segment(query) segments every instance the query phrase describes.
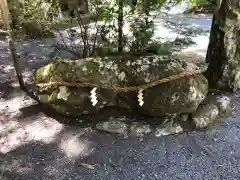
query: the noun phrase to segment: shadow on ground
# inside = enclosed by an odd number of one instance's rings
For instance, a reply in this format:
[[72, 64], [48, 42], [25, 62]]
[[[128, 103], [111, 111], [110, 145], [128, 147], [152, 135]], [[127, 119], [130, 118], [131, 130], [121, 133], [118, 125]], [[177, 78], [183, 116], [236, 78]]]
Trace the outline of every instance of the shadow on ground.
[[[72, 120], [80, 122], [84, 119], [73, 119], [66, 117], [49, 115], [53, 112], [48, 109], [43, 114], [43, 109], [28, 97], [19, 89], [11, 63], [8, 59], [9, 53], [6, 49], [2, 48], [0, 51], [1, 56], [0, 81], [0, 180], [30, 180], [34, 179], [39, 180], [67, 180], [71, 179], [82, 180], [120, 180], [124, 179], [141, 180], [156, 180], [160, 179], [165, 180], [173, 179], [192, 180], [208, 179], [215, 180], [240, 179], [240, 115], [238, 110], [240, 107], [240, 92], [232, 95], [233, 103], [236, 107], [232, 117], [221, 123], [218, 127], [204, 131], [199, 132], [191, 132], [157, 138], [154, 134], [150, 134], [143, 137], [124, 137], [119, 135], [100, 132], [96, 131], [88, 126], [80, 123], [77, 125], [71, 124]], [[32, 58], [27, 51], [25, 56], [32, 60], [27, 73], [26, 71], [23, 77], [31, 79], [31, 71], [36, 68], [42, 65], [41, 60], [42, 56], [40, 52], [35, 59], [36, 53]], [[87, 117], [89, 121], [94, 123], [100, 117]], [[25, 52], [32, 45], [28, 44], [25, 48]], [[47, 59], [43, 58], [43, 64], [47, 63]], [[102, 119], [107, 118], [102, 114]], [[65, 121], [69, 123], [60, 123]]]
[[[36, 179], [63, 179], [107, 179], [111, 180], [116, 179], [187, 179], [238, 179], [240, 170], [239, 166], [240, 152], [239, 154], [240, 140], [239, 122], [235, 119], [230, 122], [222, 124], [219, 128], [203, 132], [194, 132], [165, 137], [157, 138], [152, 135], [145, 136], [141, 139], [132, 137], [126, 138], [112, 134], [102, 133], [95, 132], [88, 128], [74, 127], [68, 127], [57, 122], [54, 119], [48, 118], [43, 115], [36, 115], [23, 122], [19, 122], [22, 126], [8, 132], [6, 136], [0, 135], [1, 146], [0, 151], [0, 175], [1, 179], [21, 179], [25, 180]], [[6, 142], [2, 142], [5, 136]]]

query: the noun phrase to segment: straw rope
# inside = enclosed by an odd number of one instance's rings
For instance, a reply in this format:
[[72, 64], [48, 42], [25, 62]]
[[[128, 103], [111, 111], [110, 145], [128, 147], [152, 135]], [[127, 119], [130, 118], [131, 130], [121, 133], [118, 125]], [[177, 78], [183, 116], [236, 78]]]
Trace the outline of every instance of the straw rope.
[[90, 83], [83, 83], [65, 82], [57, 82], [41, 83], [37, 84], [38, 87], [42, 89], [46, 89], [60, 87], [58, 86], [76, 87], [83, 87], [96, 88], [100, 88], [107, 89], [118, 92], [126, 92], [143, 90], [149, 88], [156, 86], [160, 84], [168, 83], [168, 82], [179, 79], [184, 77], [191, 76], [201, 73], [199, 72], [189, 72], [185, 71], [178, 74], [167, 77], [150, 83], [142, 85], [136, 86], [117, 87], [114, 87], [100, 86], [96, 84]]

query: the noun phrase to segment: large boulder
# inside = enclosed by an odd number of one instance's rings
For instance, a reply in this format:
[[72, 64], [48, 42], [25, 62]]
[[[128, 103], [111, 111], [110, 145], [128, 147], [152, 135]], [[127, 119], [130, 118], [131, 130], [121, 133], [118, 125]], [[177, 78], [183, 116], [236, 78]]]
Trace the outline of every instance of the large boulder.
[[[135, 108], [148, 115], [155, 116], [161, 116], [174, 113], [181, 114], [195, 111], [198, 106], [207, 94], [208, 89], [208, 85], [207, 81], [203, 75], [199, 74], [200, 69], [193, 64], [182, 61], [173, 56], [166, 56], [148, 55], [144, 56], [122, 55], [123, 56], [95, 57], [72, 61], [55, 58], [53, 62], [41, 68], [34, 73], [34, 80], [38, 88], [38, 95], [41, 102], [48, 104], [59, 112], [68, 115], [80, 115], [88, 113], [93, 113], [107, 106], [116, 106], [122, 108]], [[181, 73], [186, 71], [195, 72], [199, 72], [197, 75], [185, 77], [152, 87], [143, 90], [144, 102], [143, 106], [138, 106], [137, 95], [137, 91], [129, 91], [125, 87], [144, 85], [154, 82], [167, 77]], [[97, 86], [96, 95], [98, 102], [93, 107], [90, 98], [92, 88]], [[61, 82], [78, 83], [79, 87], [70, 86]], [[60, 84], [50, 85], [52, 84], [60, 82]]]

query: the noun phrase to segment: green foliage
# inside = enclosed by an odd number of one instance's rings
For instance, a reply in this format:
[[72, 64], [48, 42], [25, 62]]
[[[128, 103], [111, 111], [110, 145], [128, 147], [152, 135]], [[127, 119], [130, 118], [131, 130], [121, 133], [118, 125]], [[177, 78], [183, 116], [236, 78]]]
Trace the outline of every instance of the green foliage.
[[[154, 35], [154, 28], [153, 19], [158, 13], [161, 8], [166, 1], [167, 0], [138, 0], [134, 2], [134, 0], [131, 1], [127, 0], [89, 0], [89, 11], [96, 17], [93, 21], [101, 21], [104, 23], [99, 27], [96, 26], [98, 32], [93, 36], [98, 37], [93, 50], [92, 47], [88, 47], [90, 43], [87, 42], [89, 38], [87, 38], [91, 35], [87, 32], [90, 30], [88, 26], [82, 22], [82, 16], [75, 17], [78, 22], [78, 25], [82, 35], [78, 36], [84, 41], [84, 47], [81, 49], [86, 49], [88, 53], [84, 53], [83, 57], [94, 55], [105, 55], [108, 53], [120, 52], [119, 47], [121, 45], [124, 52], [139, 53], [144, 53], [147, 49], [151, 43]], [[122, 12], [123, 18], [119, 18], [119, 13]], [[122, 1], [122, 5], [120, 6], [121, 3], [118, 1]], [[74, 52], [74, 54], [78, 54], [78, 52]], [[77, 48], [73, 48], [74, 50], [79, 49]], [[79, 55], [81, 58], [82, 56], [80, 53]], [[86, 31], [82, 31], [84, 28]], [[89, 49], [92, 51], [89, 53]]]
[[[76, 35], [84, 45], [83, 50], [84, 54], [83, 57], [108, 53], [112, 53], [119, 50], [119, 43], [125, 52], [142, 53], [142, 52], [151, 51], [156, 53], [160, 53], [161, 45], [153, 41], [154, 29], [153, 19], [160, 11], [162, 7], [166, 4], [167, 0], [88, 0], [88, 6], [91, 18], [86, 18], [81, 15], [77, 15], [70, 20], [68, 19], [57, 19], [59, 14], [60, 0], [10, 0], [10, 11], [12, 12], [15, 31], [31, 38], [36, 38], [50, 36], [52, 35], [52, 28], [56, 25], [62, 26], [73, 25], [73, 24], [77, 25], [81, 32]], [[94, 28], [88, 24], [93, 23], [98, 31], [93, 35], [89, 32]], [[79, 54], [79, 48], [71, 48], [75, 50], [74, 54]], [[174, 4], [181, 2], [181, 0], [175, 0], [171, 3]], [[119, 19], [119, 14], [121, 11], [124, 17]], [[78, 12], [77, 7], [73, 6], [73, 11]], [[93, 47], [90, 47], [92, 43], [88, 40], [93, 38]], [[103, 22], [101, 26], [96, 25], [99, 21]], [[121, 7], [119, 3], [119, 1], [123, 2]], [[152, 50], [157, 47], [158, 50]]]
[[190, 4], [191, 4], [195, 6], [208, 6], [215, 5], [216, 4], [216, 0], [190, 0]]
[[149, 43], [145, 50], [147, 53], [156, 54], [162, 54], [160, 55], [167, 54], [171, 54], [170, 49], [170, 47], [166, 44], [161, 43], [158, 41], [151, 41], [153, 42]]
[[52, 34], [51, 29], [51, 25], [54, 19], [57, 15], [57, 11], [56, 10], [57, 8], [54, 0], [44, 0], [46, 1], [40, 0], [27, 0], [21, 1], [17, 0], [13, 0], [9, 2], [9, 8], [12, 15], [13, 22], [13, 26], [16, 33], [19, 34], [24, 35], [30, 38], [38, 38], [42, 37], [51, 36]]
[[190, 12], [196, 13], [199, 12], [204, 12], [209, 13], [213, 12], [216, 6], [216, 0], [190, 0], [189, 4], [190, 2], [189, 9], [188, 7], [187, 13]]
[[[160, 10], [166, 2], [166, 0], [89, 0], [89, 10], [95, 17], [94, 21], [100, 21], [104, 24], [99, 27], [96, 27], [97, 29], [95, 36], [97, 40], [93, 47], [88, 47], [90, 43], [84, 43], [84, 47], [82, 48], [89, 52], [89, 49], [91, 49], [91, 53], [84, 53], [83, 57], [89, 56], [94, 55], [105, 55], [109, 53], [125, 52], [129, 52], [138, 54], [143, 53], [149, 51], [149, 52], [158, 54], [161, 53], [168, 53], [159, 42], [153, 41], [154, 31], [154, 25], [153, 21], [156, 15], [161, 12]], [[85, 40], [84, 40], [83, 36], [79, 37], [84, 41], [82, 42], [87, 42], [90, 35], [88, 32], [90, 29], [85, 25], [81, 22], [82, 16], [77, 17], [79, 29], [81, 29], [81, 33], [79, 34], [84, 34]], [[176, 0], [170, 4], [175, 4], [181, 2], [181, 0]], [[118, 15], [122, 12], [122, 16]], [[78, 52], [74, 52], [74, 54], [78, 54]], [[87, 30], [83, 32], [82, 29], [83, 29]], [[77, 48], [73, 48], [74, 50], [79, 49]], [[80, 54], [79, 57], [82, 57]]]
[[130, 48], [132, 52], [137, 52], [137, 53], [141, 52], [145, 52], [149, 44], [152, 43], [152, 39], [154, 35], [154, 25], [153, 21], [154, 17], [158, 14], [159, 11], [166, 2], [166, 0], [138, 0], [136, 4], [133, 6], [131, 6], [131, 11], [132, 21], [131, 25], [130, 25], [134, 40]]

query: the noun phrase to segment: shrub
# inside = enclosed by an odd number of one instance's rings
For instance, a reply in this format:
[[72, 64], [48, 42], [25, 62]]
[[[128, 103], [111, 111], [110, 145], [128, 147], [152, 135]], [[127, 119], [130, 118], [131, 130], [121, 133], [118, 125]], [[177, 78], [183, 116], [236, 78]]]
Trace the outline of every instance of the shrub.
[[23, 2], [18, 0], [13, 0], [9, 2], [9, 8], [12, 15], [12, 19], [13, 25], [14, 30], [17, 35], [23, 35], [28, 37], [29, 38], [40, 38], [52, 35], [51, 29], [51, 25], [54, 19], [57, 15], [58, 14], [57, 10], [57, 6], [54, 2], [54, 0], [24, 0]]
[[188, 9], [186, 12], [187, 13], [212, 13], [214, 10], [216, 6], [216, 0], [190, 0], [189, 8]]

